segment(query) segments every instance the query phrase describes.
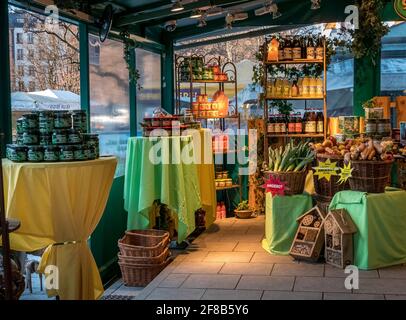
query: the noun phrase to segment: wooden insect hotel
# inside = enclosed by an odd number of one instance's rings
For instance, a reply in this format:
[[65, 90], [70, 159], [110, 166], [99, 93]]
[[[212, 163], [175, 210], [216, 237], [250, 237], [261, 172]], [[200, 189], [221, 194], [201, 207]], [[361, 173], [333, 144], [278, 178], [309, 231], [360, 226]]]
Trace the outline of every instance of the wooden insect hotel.
[[348, 212], [344, 209], [330, 211], [324, 222], [325, 240], [325, 258], [327, 263], [340, 268], [344, 268], [348, 265], [353, 265], [353, 234], [357, 232], [357, 229]]
[[317, 261], [319, 259], [324, 243], [324, 222], [325, 216], [321, 210], [316, 206], [298, 218], [299, 227], [296, 234], [290, 250], [290, 255], [296, 259], [301, 260]]

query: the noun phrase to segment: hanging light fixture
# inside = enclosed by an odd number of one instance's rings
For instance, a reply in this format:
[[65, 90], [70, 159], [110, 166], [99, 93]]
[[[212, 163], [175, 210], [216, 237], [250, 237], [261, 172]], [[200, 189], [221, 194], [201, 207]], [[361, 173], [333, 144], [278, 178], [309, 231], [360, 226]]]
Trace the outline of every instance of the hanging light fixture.
[[171, 9], [172, 12], [178, 12], [184, 10], [184, 9], [183, 5], [182, 5], [180, 0], [176, 0], [178, 1], [175, 1]]
[[197, 10], [193, 11], [190, 17], [190, 18], [195, 19], [202, 17], [202, 11], [200, 10]]
[[282, 16], [283, 15], [279, 12], [278, 5], [274, 3], [272, 3], [269, 8], [270, 13], [272, 13], [272, 18], [275, 19], [276, 19]]
[[321, 5], [321, 0], [311, 0], [311, 10], [316, 10], [320, 9]]

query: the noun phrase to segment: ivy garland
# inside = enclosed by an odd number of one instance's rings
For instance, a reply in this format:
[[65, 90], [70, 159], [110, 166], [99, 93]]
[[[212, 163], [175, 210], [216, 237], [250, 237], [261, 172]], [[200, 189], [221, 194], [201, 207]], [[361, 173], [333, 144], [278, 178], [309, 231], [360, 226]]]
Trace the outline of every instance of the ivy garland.
[[124, 45], [123, 57], [126, 62], [128, 71], [129, 71], [129, 79], [131, 83], [136, 84], [138, 89], [142, 89], [141, 85], [138, 82], [140, 78], [140, 74], [138, 69], [132, 67], [132, 51], [136, 48], [136, 44], [130, 37], [130, 35], [128, 31], [121, 31], [120, 35], [123, 41]]

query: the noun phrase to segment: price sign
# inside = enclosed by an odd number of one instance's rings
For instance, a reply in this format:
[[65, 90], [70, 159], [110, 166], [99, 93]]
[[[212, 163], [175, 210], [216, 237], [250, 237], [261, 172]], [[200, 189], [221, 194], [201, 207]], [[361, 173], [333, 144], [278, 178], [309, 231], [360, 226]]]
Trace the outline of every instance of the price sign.
[[338, 174], [337, 172], [341, 169], [337, 167], [337, 162], [331, 162], [329, 158], [324, 162], [319, 162], [319, 163], [318, 167], [313, 167], [314, 171], [315, 169], [314, 175], [318, 177], [319, 181], [320, 180], [324, 178], [328, 181], [330, 181], [332, 175], [333, 176], [337, 176]]
[[340, 168], [340, 172], [339, 174], [340, 178], [338, 182], [338, 184], [342, 184], [347, 182], [350, 177], [352, 177], [352, 174], [353, 168], [351, 168], [351, 162], [347, 163], [349, 164], [344, 164], [344, 168]]
[[281, 179], [270, 177], [270, 179], [266, 181], [262, 188], [265, 188], [265, 193], [271, 193], [273, 197], [278, 195], [280, 196], [284, 196], [285, 194], [285, 190], [287, 190], [286, 184], [287, 183], [279, 180]]

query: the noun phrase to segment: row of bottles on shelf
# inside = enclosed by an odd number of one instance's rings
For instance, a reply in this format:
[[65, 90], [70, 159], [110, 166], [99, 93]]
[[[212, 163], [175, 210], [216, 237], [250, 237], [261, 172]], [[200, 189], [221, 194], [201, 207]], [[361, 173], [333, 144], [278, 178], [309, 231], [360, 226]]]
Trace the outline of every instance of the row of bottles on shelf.
[[224, 202], [219, 202], [217, 203], [216, 212], [216, 220], [226, 219], [227, 213], [226, 207]]
[[323, 61], [324, 57], [324, 38], [322, 37], [312, 38], [314, 37], [302, 37], [297, 36], [293, 37], [289, 37], [277, 39], [275, 36], [268, 44], [267, 53], [267, 61], [270, 62], [286, 61], [303, 60], [314, 60]]
[[196, 81], [201, 80], [220, 81], [218, 82], [224, 81], [228, 81], [228, 74], [221, 72], [220, 66], [214, 65], [206, 66], [202, 57], [192, 57], [189, 59], [187, 59], [180, 65], [179, 72], [180, 81], [190, 81], [190, 76], [192, 76], [192, 80]]
[[324, 87], [322, 78], [308, 77], [303, 77], [305, 78], [300, 78], [296, 81], [290, 81], [287, 79], [277, 78], [270, 81], [267, 86], [267, 97], [282, 98], [298, 97], [309, 98], [322, 98], [324, 93]]
[[324, 134], [324, 116], [322, 111], [315, 109], [307, 109], [302, 117], [301, 113], [292, 114], [288, 116], [284, 115], [270, 115], [267, 127], [267, 132], [270, 134]]

